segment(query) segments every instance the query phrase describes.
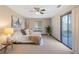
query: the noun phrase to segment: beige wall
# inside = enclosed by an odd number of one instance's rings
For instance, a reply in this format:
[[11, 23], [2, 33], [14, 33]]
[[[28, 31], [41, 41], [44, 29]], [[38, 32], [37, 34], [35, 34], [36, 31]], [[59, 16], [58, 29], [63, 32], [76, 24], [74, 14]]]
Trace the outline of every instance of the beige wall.
[[72, 10], [72, 14], [73, 18], [72, 16], [73, 23], [72, 21], [73, 25], [72, 23], [73, 29], [72, 27], [73, 31], [73, 50], [75, 53], [79, 53], [79, 7], [76, 8]]
[[72, 13], [72, 28], [73, 42], [73, 46], [72, 51], [75, 53], [79, 53], [79, 7], [77, 6], [75, 6], [75, 7], [64, 10], [60, 13], [59, 14], [54, 16], [51, 21], [52, 21], [52, 29], [53, 27], [52, 31], [53, 29], [52, 35], [55, 36], [59, 41], [60, 39], [60, 16], [61, 16], [69, 11], [73, 12]]
[[[51, 25], [50, 20], [51, 22], [50, 18], [27, 18], [26, 21], [26, 28], [32, 28], [35, 22], [37, 21], [41, 21], [43, 25], [43, 26], [50, 25]], [[42, 31], [45, 33], [45, 30]]]
[[10, 27], [11, 25], [11, 17], [12, 15], [19, 16], [20, 16], [20, 15], [16, 13], [7, 7], [5, 6], [0, 6], [0, 28], [3, 27]]
[[54, 16], [56, 17], [52, 18], [51, 23], [52, 21], [52, 34], [56, 39], [60, 40], [60, 16]]
[[28, 28], [31, 28], [35, 21], [42, 21], [44, 25], [50, 25], [50, 18], [27, 18], [26, 20], [28, 21], [25, 21], [29, 24], [26, 24], [30, 27]]
[[52, 34], [52, 35], [58, 39], [59, 41], [60, 39], [60, 16], [61, 16], [68, 12], [73, 10], [73, 9], [77, 7], [78, 6], [71, 6], [65, 9], [62, 9], [62, 11], [58, 13], [58, 14], [53, 17], [52, 17], [51, 21], [52, 25], [52, 31], [53, 29]]

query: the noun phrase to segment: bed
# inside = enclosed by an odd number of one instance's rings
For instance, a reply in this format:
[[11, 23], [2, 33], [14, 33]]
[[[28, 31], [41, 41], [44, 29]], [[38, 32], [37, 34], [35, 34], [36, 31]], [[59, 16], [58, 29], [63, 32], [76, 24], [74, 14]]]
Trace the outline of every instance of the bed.
[[40, 44], [41, 40], [41, 34], [38, 32], [30, 32], [32, 31], [28, 32], [30, 31], [24, 31], [28, 34], [23, 34], [21, 30], [17, 31], [16, 31], [11, 38], [11, 39], [15, 41], [15, 43], [31, 43]]

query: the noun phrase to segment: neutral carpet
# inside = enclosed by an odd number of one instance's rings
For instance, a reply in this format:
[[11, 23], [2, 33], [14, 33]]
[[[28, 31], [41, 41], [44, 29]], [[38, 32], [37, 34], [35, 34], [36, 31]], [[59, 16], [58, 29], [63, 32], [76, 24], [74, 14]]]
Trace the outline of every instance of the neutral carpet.
[[7, 52], [9, 54], [71, 54], [72, 52], [72, 51], [61, 43], [54, 39], [54, 38], [47, 36], [42, 36], [42, 43], [41, 41], [42, 44], [41, 45], [29, 44], [14, 44], [14, 46], [12, 50], [10, 46], [9, 45]]

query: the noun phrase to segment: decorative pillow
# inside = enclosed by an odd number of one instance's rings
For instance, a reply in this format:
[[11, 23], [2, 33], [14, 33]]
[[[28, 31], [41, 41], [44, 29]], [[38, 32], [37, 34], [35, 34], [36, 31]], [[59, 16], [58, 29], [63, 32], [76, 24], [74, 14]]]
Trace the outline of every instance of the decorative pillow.
[[26, 35], [26, 32], [22, 29], [21, 28], [21, 33], [24, 35]]
[[32, 32], [34, 31], [30, 29], [26, 29], [25, 31], [27, 35], [34, 33]]
[[30, 29], [26, 29], [25, 31], [27, 35], [29, 35]]

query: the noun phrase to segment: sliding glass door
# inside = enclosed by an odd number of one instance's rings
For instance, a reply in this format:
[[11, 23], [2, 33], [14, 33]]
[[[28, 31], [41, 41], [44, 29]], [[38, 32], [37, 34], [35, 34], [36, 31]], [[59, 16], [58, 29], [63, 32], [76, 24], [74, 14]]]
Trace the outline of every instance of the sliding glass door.
[[65, 15], [61, 17], [61, 42], [70, 48], [72, 48], [72, 34], [71, 27], [72, 29], [71, 24], [71, 19], [72, 21], [71, 17], [71, 13], [67, 13], [69, 14], [65, 14]]

